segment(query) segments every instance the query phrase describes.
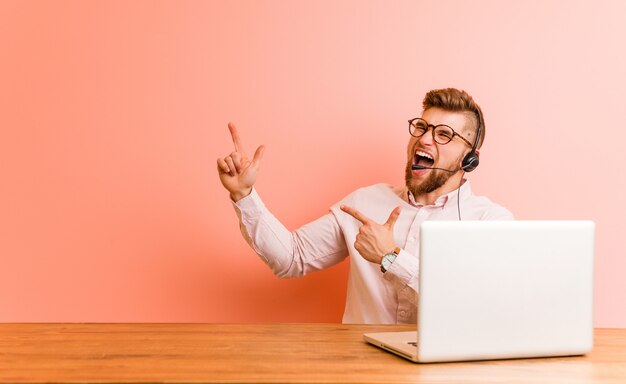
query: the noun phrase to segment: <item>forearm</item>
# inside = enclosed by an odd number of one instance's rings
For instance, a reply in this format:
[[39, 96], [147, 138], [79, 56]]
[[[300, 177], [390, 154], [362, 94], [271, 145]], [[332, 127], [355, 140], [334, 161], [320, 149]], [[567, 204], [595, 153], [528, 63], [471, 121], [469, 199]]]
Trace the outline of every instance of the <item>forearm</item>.
[[234, 203], [240, 222], [240, 227], [242, 234], [248, 243], [278, 277], [298, 277], [315, 270], [326, 268], [343, 260], [347, 253], [341, 232], [332, 214], [328, 214], [315, 221], [303, 226], [295, 231], [289, 231], [265, 206], [256, 192], [253, 189], [250, 195]]
[[418, 295], [418, 267], [417, 258], [416, 258], [405, 250], [401, 250], [400, 254], [394, 261], [389, 269], [383, 275], [385, 279], [391, 282], [394, 286], [398, 295], [405, 297], [411, 304], [417, 304]]

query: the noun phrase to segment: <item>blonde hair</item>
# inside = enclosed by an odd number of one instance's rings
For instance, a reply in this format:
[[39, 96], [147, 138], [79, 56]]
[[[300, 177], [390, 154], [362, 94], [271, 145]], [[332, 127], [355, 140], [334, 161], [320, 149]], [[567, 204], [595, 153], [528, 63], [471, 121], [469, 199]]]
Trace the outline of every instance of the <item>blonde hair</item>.
[[453, 88], [446, 88], [444, 89], [438, 89], [429, 91], [424, 98], [423, 103], [423, 107], [424, 111], [434, 107], [453, 112], [467, 112], [468, 121], [472, 122], [474, 126], [472, 130], [477, 133], [479, 125], [481, 134], [476, 147], [480, 148], [484, 140], [486, 132], [484, 120], [482, 115], [482, 111], [480, 107], [467, 92]]

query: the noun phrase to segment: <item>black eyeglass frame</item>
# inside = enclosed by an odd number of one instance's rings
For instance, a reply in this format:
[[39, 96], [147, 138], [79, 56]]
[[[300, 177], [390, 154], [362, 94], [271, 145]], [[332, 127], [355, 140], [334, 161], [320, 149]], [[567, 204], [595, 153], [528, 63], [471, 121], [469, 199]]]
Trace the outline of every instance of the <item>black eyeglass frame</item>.
[[[433, 140], [437, 143], [441, 145], [445, 145], [449, 143], [456, 135], [460, 138], [469, 146], [473, 148], [473, 144], [471, 143], [461, 135], [455, 131], [452, 127], [444, 124], [434, 125], [430, 124], [425, 120], [421, 118], [415, 118], [408, 120], [409, 126], [409, 132], [411, 136], [416, 137], [421, 137], [429, 131], [427, 130], [420, 135], [413, 134], [411, 127], [413, 126], [413, 122], [417, 120], [421, 120], [425, 123], [427, 128], [432, 128], [432, 132]], [[453, 134], [447, 142], [443, 143], [437, 140], [435, 133], [436, 128], [443, 126], [450, 129]]]

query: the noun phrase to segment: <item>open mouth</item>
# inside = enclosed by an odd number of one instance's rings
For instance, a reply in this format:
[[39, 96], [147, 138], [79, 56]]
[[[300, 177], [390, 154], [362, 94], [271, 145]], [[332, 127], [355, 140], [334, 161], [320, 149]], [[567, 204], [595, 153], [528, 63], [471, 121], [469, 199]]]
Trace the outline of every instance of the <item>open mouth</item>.
[[415, 154], [414, 160], [414, 164], [417, 165], [425, 167], [431, 167], [434, 165], [434, 161], [431, 155], [425, 152], [419, 151], [418, 150]]

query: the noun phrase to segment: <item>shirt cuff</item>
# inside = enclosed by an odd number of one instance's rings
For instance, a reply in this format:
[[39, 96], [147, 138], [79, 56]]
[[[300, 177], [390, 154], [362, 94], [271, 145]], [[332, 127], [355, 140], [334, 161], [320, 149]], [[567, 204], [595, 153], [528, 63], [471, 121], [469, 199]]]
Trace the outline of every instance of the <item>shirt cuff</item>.
[[247, 196], [242, 198], [236, 202], [231, 199], [231, 202], [235, 208], [239, 212], [245, 212], [247, 216], [257, 216], [267, 210], [263, 202], [257, 192], [256, 189], [252, 188], [251, 193]]
[[393, 282], [397, 287], [405, 287], [415, 280], [417, 274], [418, 264], [415, 257], [403, 249], [401, 250], [389, 269], [383, 275], [385, 279]]

